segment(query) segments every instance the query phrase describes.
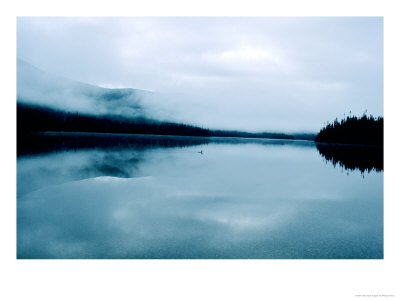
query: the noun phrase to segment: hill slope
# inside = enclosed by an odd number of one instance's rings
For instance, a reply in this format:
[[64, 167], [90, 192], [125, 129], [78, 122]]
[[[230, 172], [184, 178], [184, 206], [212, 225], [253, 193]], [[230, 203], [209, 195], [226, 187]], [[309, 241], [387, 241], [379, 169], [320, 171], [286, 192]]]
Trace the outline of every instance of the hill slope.
[[22, 60], [17, 60], [17, 101], [21, 103], [36, 104], [63, 110], [68, 111], [75, 111], [90, 114], [105, 114], [120, 115], [130, 117], [142, 117], [146, 115], [146, 111], [143, 104], [143, 98], [153, 93], [147, 91], [129, 88], [123, 89], [109, 89], [83, 83], [47, 73], [37, 68]]

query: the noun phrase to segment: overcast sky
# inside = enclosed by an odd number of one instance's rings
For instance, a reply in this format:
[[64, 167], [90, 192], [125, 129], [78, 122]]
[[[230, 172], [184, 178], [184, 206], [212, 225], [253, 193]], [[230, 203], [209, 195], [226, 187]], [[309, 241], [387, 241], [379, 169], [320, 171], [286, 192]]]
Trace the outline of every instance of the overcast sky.
[[17, 20], [17, 56], [42, 70], [84, 82], [110, 88], [129, 87], [153, 91], [161, 95], [158, 101], [152, 99], [148, 104], [161, 111], [160, 116], [173, 116], [173, 120], [179, 120], [211, 128], [238, 129], [253, 131], [284, 131], [289, 132], [318, 131], [327, 120], [331, 121], [350, 111], [360, 116], [365, 110], [374, 115], [383, 115], [383, 18], [280, 18], [276, 17], [222, 18], [184, 18], [180, 17], [156, 18], [139, 17], [131, 18], [32, 18], [24, 17]]

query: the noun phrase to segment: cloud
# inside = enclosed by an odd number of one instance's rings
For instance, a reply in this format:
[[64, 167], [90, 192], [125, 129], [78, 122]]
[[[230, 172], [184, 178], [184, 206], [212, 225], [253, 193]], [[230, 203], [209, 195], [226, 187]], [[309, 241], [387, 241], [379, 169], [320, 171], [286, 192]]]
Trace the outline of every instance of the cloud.
[[348, 86], [344, 83], [338, 82], [330, 82], [312, 81], [298, 81], [294, 83], [299, 87], [307, 89], [318, 90], [332, 90], [330, 91], [346, 89], [347, 87]]

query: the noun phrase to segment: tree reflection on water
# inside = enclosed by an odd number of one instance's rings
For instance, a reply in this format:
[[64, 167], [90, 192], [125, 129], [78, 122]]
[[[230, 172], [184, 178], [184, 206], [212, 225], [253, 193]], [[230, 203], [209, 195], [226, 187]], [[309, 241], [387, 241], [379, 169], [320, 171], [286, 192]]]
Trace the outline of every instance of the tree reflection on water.
[[360, 173], [375, 171], [379, 172], [383, 170], [383, 146], [355, 145], [334, 144], [316, 143], [316, 146], [321, 156], [331, 163], [335, 166], [338, 165], [344, 169], [353, 171], [358, 170], [362, 172]]

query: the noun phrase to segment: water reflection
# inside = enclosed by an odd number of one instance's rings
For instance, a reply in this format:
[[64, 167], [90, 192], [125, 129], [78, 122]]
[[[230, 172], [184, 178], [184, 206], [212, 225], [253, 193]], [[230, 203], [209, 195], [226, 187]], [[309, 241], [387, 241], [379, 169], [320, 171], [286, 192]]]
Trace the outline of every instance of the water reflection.
[[99, 149], [103, 150], [110, 149], [132, 149], [141, 150], [151, 148], [156, 148], [187, 147], [196, 145], [207, 144], [210, 138], [205, 137], [190, 137], [168, 136], [141, 135], [119, 134], [84, 133], [38, 133], [18, 136], [17, 151], [17, 156], [32, 155], [63, 151], [72, 151], [88, 149]]
[[347, 170], [352, 170], [350, 171], [358, 170], [362, 172], [360, 173], [375, 171], [383, 171], [383, 147], [377, 146], [342, 145], [338, 144], [334, 145], [330, 144], [316, 143], [316, 146], [319, 152], [327, 161], [331, 162], [334, 166], [338, 165]]
[[383, 186], [382, 173], [371, 172], [363, 179], [355, 174], [344, 176], [330, 165], [323, 164], [312, 142], [244, 139], [210, 139], [199, 143], [191, 141], [169, 142], [167, 147], [161, 146], [159, 141], [121, 144], [114, 142], [103, 147], [72, 147], [65, 151], [46, 152], [39, 155], [20, 155], [17, 160], [18, 176], [17, 223], [17, 258], [293, 258], [383, 258]]
[[190, 147], [208, 143], [208, 138], [198, 137], [185, 137], [138, 135], [83, 133], [47, 133], [43, 134], [35, 134], [19, 137], [17, 149], [18, 158], [17, 173], [17, 192], [18, 196], [43, 187], [49, 185], [59, 184], [71, 181], [104, 176], [108, 176], [125, 178], [136, 177], [136, 172], [141, 162], [144, 158], [144, 153], [149, 150]]

